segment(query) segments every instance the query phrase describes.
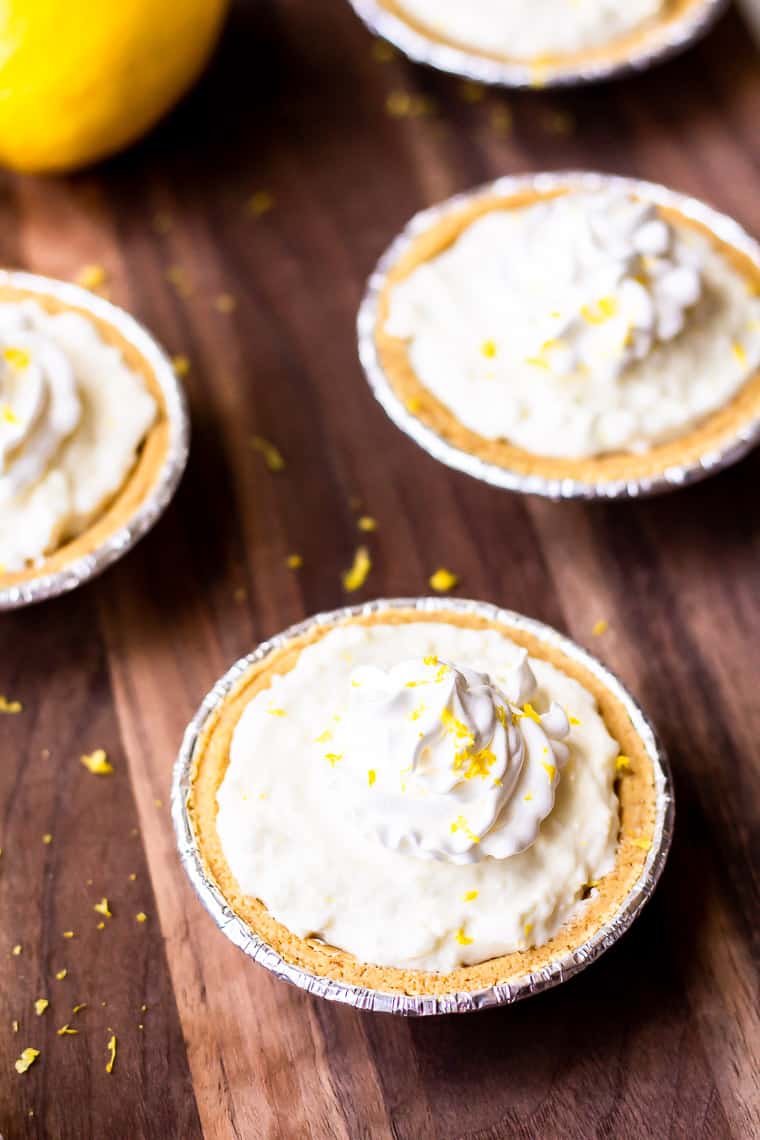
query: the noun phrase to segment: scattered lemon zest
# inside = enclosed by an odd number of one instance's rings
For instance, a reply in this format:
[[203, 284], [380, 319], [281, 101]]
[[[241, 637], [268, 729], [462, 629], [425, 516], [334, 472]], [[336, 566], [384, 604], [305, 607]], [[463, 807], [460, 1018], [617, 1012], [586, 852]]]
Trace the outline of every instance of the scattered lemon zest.
[[582, 722], [576, 717], [569, 714], [568, 719], [570, 726], [580, 726]]
[[281, 708], [268, 708], [267, 711], [270, 715], [278, 717], [283, 717], [287, 716], [286, 710]]
[[554, 781], [557, 771], [556, 765], [551, 764], [546, 762], [542, 762], [542, 766], [546, 772], [550, 780], [550, 781]]
[[96, 924], [96, 929], [101, 930], [105, 929], [105, 921], [101, 921]]
[[79, 1031], [73, 1028], [67, 1023], [62, 1026], [56, 1031], [58, 1036], [72, 1035], [76, 1035]]
[[533, 798], [533, 792], [529, 792], [524, 795], [523, 800], [526, 802], [530, 802]]
[[110, 910], [107, 898], [104, 897], [100, 902], [94, 904], [93, 909], [96, 912], [106, 917], [112, 917], [112, 913]]
[[374, 532], [377, 528], [377, 522], [372, 516], [364, 515], [357, 520], [357, 526], [360, 531], [365, 532]]
[[599, 619], [593, 626], [591, 632], [594, 637], [600, 636], [607, 632], [609, 625], [608, 621], [605, 619]]
[[511, 108], [505, 105], [499, 105], [492, 109], [490, 115], [490, 125], [498, 134], [505, 135], [511, 131], [513, 124], [513, 116]]
[[332, 738], [332, 733], [330, 729], [325, 729], [315, 740], [316, 743], [324, 743], [328, 741]]
[[330, 766], [334, 768], [337, 763], [343, 759], [343, 753], [326, 753], [324, 758], [329, 762]]
[[435, 101], [425, 95], [400, 91], [392, 91], [387, 96], [385, 105], [386, 111], [393, 118], [413, 118], [431, 115], [435, 113], [436, 107]]
[[494, 358], [497, 354], [497, 344], [492, 340], [490, 339], [483, 342], [480, 351], [483, 356], [490, 359]]
[[387, 63], [397, 58], [397, 53], [393, 46], [386, 41], [381, 39], [375, 39], [371, 48], [371, 56], [374, 61], [380, 63]]
[[473, 943], [474, 939], [469, 937], [465, 934], [464, 927], [460, 927], [455, 937], [457, 942], [461, 945], [465, 946]]
[[76, 283], [83, 288], [91, 291], [99, 289], [106, 283], [107, 277], [107, 273], [105, 267], [99, 264], [85, 264], [78, 272], [75, 279]]
[[37, 1016], [41, 1016], [49, 1006], [49, 1000], [45, 998], [40, 998], [35, 1000], [34, 1004], [35, 1012]]
[[179, 377], [184, 377], [189, 374], [191, 366], [189, 358], [184, 354], [176, 354], [171, 359], [172, 366], [176, 375]]
[[75, 1005], [71, 1009], [72, 1014], [77, 1014], [82, 1010], [86, 1008], [88, 1003], [79, 1003]]
[[75, 937], [75, 932], [70, 930], [68, 931], [64, 931], [63, 933], [63, 937], [67, 939], [71, 939]]
[[471, 81], [464, 81], [459, 86], [459, 93], [464, 102], [471, 104], [478, 103], [482, 101], [485, 95], [485, 89], [481, 84]]
[[49, 833], [45, 833], [42, 837], [42, 843], [45, 845], [50, 845], [53, 841], [53, 836]]
[[285, 467], [285, 461], [280, 451], [274, 443], [259, 435], [254, 435], [251, 439], [251, 446], [263, 456], [266, 465], [269, 471], [276, 473], [282, 471]]
[[237, 307], [237, 300], [234, 295], [227, 293], [222, 293], [217, 295], [214, 301], [214, 306], [217, 311], [221, 313], [226, 314], [233, 312]]
[[528, 938], [533, 930], [533, 923], [525, 923], [523, 928], [525, 937]]
[[248, 212], [257, 217], [261, 217], [272, 209], [275, 203], [274, 195], [266, 189], [260, 189], [251, 194], [248, 199], [246, 204]]
[[526, 363], [532, 365], [532, 366], [541, 368], [545, 370], [550, 370], [551, 366], [549, 362], [542, 356], [533, 356], [531, 357], [526, 357]]
[[141, 924], [145, 923], [147, 920], [147, 913], [140, 911], [135, 916], [136, 921]]
[[351, 568], [343, 574], [342, 579], [343, 588], [348, 592], [356, 591], [363, 586], [372, 568], [372, 562], [367, 548], [362, 546], [357, 549]]
[[475, 889], [466, 892], [463, 897], [463, 901], [466, 902], [474, 901], [478, 897], [479, 891]]
[[20, 956], [22, 952], [23, 948], [21, 944], [17, 944], [13, 946], [13, 947], [11, 952], [13, 956]]
[[17, 1019], [14, 1019], [11, 1023], [13, 1034], [18, 1033], [19, 1029], [19, 1023]]
[[377, 776], [376, 775], [376, 771], [373, 769], [368, 769], [368, 786], [371, 787], [375, 784]]
[[14, 1066], [17, 1073], [22, 1074], [26, 1072], [35, 1061], [40, 1054], [40, 1051], [32, 1047], [27, 1047], [22, 1052], [20, 1056], [15, 1062]]
[[419, 718], [425, 710], [426, 706], [422, 703], [410, 713], [409, 718], [411, 721], [415, 721], [419, 719]]
[[459, 583], [459, 579], [456, 574], [444, 568], [440, 568], [432, 574], [429, 580], [430, 587], [435, 591], [441, 593], [447, 592], [456, 587]]
[[303, 565], [303, 558], [300, 554], [294, 553], [287, 556], [286, 560], [286, 564], [289, 569], [294, 570], [301, 568]]
[[165, 275], [167, 280], [174, 288], [179, 297], [185, 299], [191, 296], [194, 290], [194, 286], [186, 269], [178, 265], [172, 265], [167, 270]]
[[55, 976], [58, 981], [63, 980], [67, 975], [67, 968], [63, 968], [56, 972]]
[[108, 1074], [112, 1073], [116, 1057], [117, 1047], [117, 1040], [116, 1036], [112, 1034], [107, 1044], [108, 1057], [105, 1070]]
[[91, 774], [100, 775], [108, 775], [113, 773], [114, 769], [108, 760], [106, 750], [99, 748], [94, 750], [91, 754], [81, 754], [80, 761], [88, 770]]
[[618, 772], [630, 766], [631, 762], [630, 758], [622, 754], [616, 758], [615, 763], [615, 767]]
[[0, 694], [0, 713], [17, 714], [21, 712], [23, 708], [23, 706], [21, 702], [17, 700], [10, 700]]

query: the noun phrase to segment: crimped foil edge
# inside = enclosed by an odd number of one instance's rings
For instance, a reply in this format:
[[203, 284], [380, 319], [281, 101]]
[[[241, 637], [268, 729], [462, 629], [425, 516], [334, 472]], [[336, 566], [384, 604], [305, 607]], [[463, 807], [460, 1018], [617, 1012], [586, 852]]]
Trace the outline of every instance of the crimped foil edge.
[[745, 254], [760, 270], [760, 245], [735, 220], [695, 198], [650, 181], [586, 171], [572, 171], [506, 176], [457, 195], [415, 214], [385, 250], [369, 278], [357, 317], [358, 353], [363, 370], [374, 395], [390, 419], [432, 457], [450, 467], [501, 489], [553, 499], [613, 500], [643, 498], [665, 493], [701, 480], [741, 460], [760, 440], [760, 415], [744, 423], [718, 448], [710, 449], [689, 464], [673, 465], [662, 471], [637, 478], [591, 482], [569, 478], [550, 478], [537, 474], [524, 474], [485, 460], [453, 444], [409, 412], [389, 382], [382, 365], [375, 340], [380, 298], [389, 272], [420, 234], [451, 214], [482, 198], [509, 197], [529, 189], [542, 194], [561, 189], [593, 191], [610, 188], [638, 195], [658, 205], [671, 208], [704, 226], [719, 240]]
[[433, 39], [384, 7], [378, 0], [349, 0], [352, 8], [372, 33], [388, 41], [410, 59], [441, 71], [483, 84], [517, 89], [574, 87], [639, 73], [684, 51], [707, 33], [728, 6], [728, 0], [703, 0], [687, 9], [680, 19], [661, 25], [635, 47], [627, 58], [617, 60], [591, 59], [582, 62], [550, 65], [492, 59], [475, 51], [446, 44]]
[[[381, 599], [314, 615], [260, 644], [253, 652], [237, 661], [212, 687], [186, 729], [174, 768], [171, 797], [172, 815], [181, 862], [203, 904], [219, 928], [243, 952], [279, 978], [314, 995], [369, 1011], [411, 1016], [426, 1016], [471, 1012], [512, 1003], [560, 984], [587, 967], [626, 932], [651, 896], [665, 864], [673, 833], [674, 807], [672, 775], [666, 755], [648, 718], [615, 675], [585, 650], [554, 629], [538, 621], [485, 602], [460, 599], [425, 597]], [[589, 669], [609, 688], [624, 706], [644, 744], [655, 773], [656, 815], [653, 839], [642, 874], [614, 918], [602, 926], [588, 941], [544, 968], [512, 981], [471, 992], [454, 992], [441, 995], [416, 995], [396, 994], [348, 984], [316, 974], [288, 962], [231, 909], [204, 865], [188, 809], [196, 744], [208, 718], [253, 664], [317, 627], [333, 625], [350, 617], [391, 612], [397, 609], [415, 609], [420, 612], [447, 611], [476, 615], [528, 632]]]
[[61, 595], [89, 581], [122, 556], [152, 528], [174, 495], [187, 462], [190, 440], [190, 421], [185, 393], [167, 354], [150, 332], [125, 310], [75, 284], [23, 271], [0, 270], [0, 287], [7, 286], [58, 299], [63, 303], [80, 309], [111, 325], [139, 352], [149, 365], [162, 392], [170, 430], [167, 451], [157, 479], [148, 494], [131, 517], [95, 549], [53, 573], [46, 574], [0, 589], [0, 611], [16, 609]]

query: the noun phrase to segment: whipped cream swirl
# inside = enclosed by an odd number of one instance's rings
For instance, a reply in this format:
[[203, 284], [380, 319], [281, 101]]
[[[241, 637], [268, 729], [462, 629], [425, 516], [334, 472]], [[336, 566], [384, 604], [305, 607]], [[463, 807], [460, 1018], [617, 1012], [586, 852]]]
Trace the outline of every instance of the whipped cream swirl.
[[335, 730], [328, 757], [333, 762], [336, 783], [346, 794], [356, 816], [387, 847], [404, 854], [464, 864], [488, 858], [503, 859], [525, 850], [535, 841], [541, 823], [551, 811], [560, 772], [569, 755], [563, 739], [569, 731], [567, 716], [555, 702], [541, 715], [529, 704], [536, 691], [536, 681], [524, 652], [501, 689], [486, 674], [454, 666], [435, 657], [402, 661], [388, 670], [362, 665], [351, 674], [351, 703]]
[[43, 474], [63, 441], [77, 426], [81, 418], [82, 408], [73, 369], [64, 352], [50, 339], [26, 328], [14, 318], [18, 311], [0, 324], [0, 502], [7, 501], [28, 488]]

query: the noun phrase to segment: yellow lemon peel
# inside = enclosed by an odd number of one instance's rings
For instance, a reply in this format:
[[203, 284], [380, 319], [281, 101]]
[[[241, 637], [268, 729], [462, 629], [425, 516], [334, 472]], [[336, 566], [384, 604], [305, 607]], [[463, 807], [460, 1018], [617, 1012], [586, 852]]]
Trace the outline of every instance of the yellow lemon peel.
[[17, 1073], [21, 1074], [25, 1073], [40, 1055], [40, 1051], [32, 1047], [27, 1047], [22, 1052], [19, 1058], [15, 1061], [14, 1066]]
[[447, 592], [456, 587], [459, 583], [459, 579], [456, 574], [444, 568], [438, 568], [431, 576], [429, 580], [430, 587], [435, 591], [441, 593]]
[[356, 551], [352, 565], [342, 576], [343, 589], [350, 593], [357, 590], [363, 586], [372, 568], [372, 562], [367, 547], [361, 546]]
[[91, 774], [100, 775], [108, 775], [113, 773], [114, 769], [108, 760], [106, 750], [99, 748], [94, 750], [91, 754], [81, 754], [80, 761], [87, 769]]

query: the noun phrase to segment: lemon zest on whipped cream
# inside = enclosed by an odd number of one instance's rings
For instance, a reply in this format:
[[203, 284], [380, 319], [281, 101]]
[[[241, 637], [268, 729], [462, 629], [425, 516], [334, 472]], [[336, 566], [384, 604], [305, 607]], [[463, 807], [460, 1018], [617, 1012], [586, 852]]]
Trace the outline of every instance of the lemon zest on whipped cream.
[[368, 778], [368, 786], [371, 787], [375, 784], [376, 780], [376, 769], [369, 769], [367, 774]]
[[455, 936], [457, 943], [464, 946], [472, 944], [474, 940], [473, 938], [469, 937], [465, 934], [464, 927], [460, 927]]
[[330, 765], [333, 769], [337, 763], [343, 759], [343, 753], [330, 753], [326, 753], [324, 758], [327, 760]]
[[497, 354], [497, 346], [495, 342], [489, 339], [482, 343], [480, 351], [483, 356], [489, 359], [493, 359]]
[[738, 341], [733, 343], [732, 348], [733, 355], [743, 367], [746, 367], [748, 360], [746, 351], [743, 345]]
[[466, 902], [474, 901], [478, 896], [479, 892], [475, 889], [466, 892], [463, 897], [463, 901]]
[[476, 833], [472, 831], [463, 815], [459, 815], [456, 820], [452, 822], [450, 829], [453, 834], [461, 829], [469, 841], [476, 844], [480, 843], [480, 838]]
[[13, 368], [19, 371], [24, 370], [28, 367], [31, 361], [30, 353], [25, 349], [14, 346], [9, 346], [4, 349], [2, 354], [5, 361]]
[[541, 721], [540, 715], [536, 711], [530, 703], [526, 703], [522, 707], [521, 711], [517, 712], [515, 715], [520, 718], [526, 718], [531, 720], [540, 725]]
[[582, 318], [588, 323], [594, 325], [602, 324], [611, 319], [615, 316], [618, 310], [618, 303], [615, 297], [611, 296], [606, 296], [599, 299], [595, 306], [587, 305], [583, 305], [580, 310]]
[[543, 762], [542, 766], [546, 772], [550, 780], [550, 781], [554, 781], [557, 773], [557, 769], [556, 765], [547, 762]]
[[350, 593], [357, 590], [363, 586], [372, 568], [372, 563], [368, 549], [364, 546], [360, 546], [356, 551], [352, 565], [342, 576], [343, 589]]

